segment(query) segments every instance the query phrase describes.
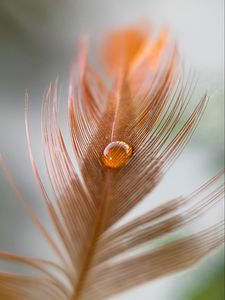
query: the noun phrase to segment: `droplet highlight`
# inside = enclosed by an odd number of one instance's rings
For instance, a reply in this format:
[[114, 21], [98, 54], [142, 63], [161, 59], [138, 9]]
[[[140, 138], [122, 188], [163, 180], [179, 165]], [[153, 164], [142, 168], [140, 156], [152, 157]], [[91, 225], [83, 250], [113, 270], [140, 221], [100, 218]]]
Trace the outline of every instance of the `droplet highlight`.
[[122, 167], [127, 164], [132, 156], [133, 152], [133, 150], [131, 146], [126, 143], [122, 141], [115, 141], [110, 143], [109, 143], [105, 148], [103, 152], [102, 159], [103, 164], [107, 167], [113, 169], [117, 169]]

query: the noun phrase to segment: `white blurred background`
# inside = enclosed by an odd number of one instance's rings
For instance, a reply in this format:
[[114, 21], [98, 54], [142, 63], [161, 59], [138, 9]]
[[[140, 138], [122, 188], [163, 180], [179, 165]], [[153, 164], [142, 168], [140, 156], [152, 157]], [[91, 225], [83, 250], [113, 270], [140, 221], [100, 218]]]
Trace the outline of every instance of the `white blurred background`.
[[[66, 103], [69, 68], [74, 55], [77, 39], [82, 33], [89, 34], [93, 42], [97, 44], [102, 35], [113, 28], [137, 22], [144, 18], [154, 25], [157, 31], [163, 25], [168, 24], [174, 37], [178, 40], [181, 54], [186, 64], [196, 70], [199, 77], [199, 85], [193, 102], [197, 101], [199, 96], [208, 90], [211, 100], [205, 115], [192, 140], [178, 161], [165, 177], [164, 181], [150, 197], [131, 214], [136, 215], [152, 205], [156, 205], [160, 202], [181, 194], [185, 194], [193, 190], [223, 167], [224, 143], [224, 102], [224, 5], [223, 0], [135, 0], [91, 0], [38, 0], [0, 0], [0, 120], [1, 140], [0, 151], [4, 156], [17, 183], [31, 202], [32, 206], [47, 224], [47, 219], [40, 201], [40, 194], [34, 180], [29, 161], [24, 128], [24, 96], [26, 88], [31, 96], [29, 118], [34, 152], [43, 177], [47, 179], [44, 167], [40, 137], [40, 114], [43, 91], [58, 75], [62, 87], [61, 92], [62, 122], [66, 123]], [[21, 254], [36, 255], [40, 257], [51, 257], [51, 252], [37, 234], [4, 177], [2, 175], [0, 198], [0, 249], [6, 251], [15, 251]], [[194, 289], [208, 278], [212, 271], [223, 263], [221, 249], [200, 265], [191, 270], [152, 282], [114, 298], [118, 300], [154, 299], [165, 300], [198, 299], [196, 298], [186, 298], [184, 290]], [[221, 207], [214, 210], [213, 215], [207, 216], [208, 220], [221, 218], [222, 212]], [[199, 279], [193, 286], [193, 278]]]

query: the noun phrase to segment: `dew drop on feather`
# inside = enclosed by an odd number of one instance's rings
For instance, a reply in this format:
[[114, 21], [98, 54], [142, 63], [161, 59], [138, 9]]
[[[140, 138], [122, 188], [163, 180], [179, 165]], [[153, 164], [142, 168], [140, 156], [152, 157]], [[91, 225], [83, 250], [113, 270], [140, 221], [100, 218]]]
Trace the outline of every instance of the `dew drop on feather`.
[[115, 169], [121, 168], [122, 167], [127, 164], [132, 156], [133, 152], [132, 147], [126, 143], [122, 141], [113, 141], [106, 146], [103, 152], [102, 159], [103, 164], [108, 168]]

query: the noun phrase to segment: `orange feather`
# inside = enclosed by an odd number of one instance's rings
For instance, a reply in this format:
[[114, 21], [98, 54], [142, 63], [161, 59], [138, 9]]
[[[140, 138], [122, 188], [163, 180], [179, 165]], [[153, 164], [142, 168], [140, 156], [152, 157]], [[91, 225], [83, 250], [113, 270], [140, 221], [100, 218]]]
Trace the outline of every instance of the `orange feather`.
[[163, 29], [157, 38], [153, 38], [145, 26], [135, 26], [111, 33], [106, 37], [102, 51], [105, 77], [109, 77], [111, 87], [106, 84], [106, 80], [98, 75], [89, 62], [87, 44], [83, 41], [78, 52], [78, 57], [71, 74], [68, 102], [68, 114], [72, 144], [79, 170], [73, 165], [73, 161], [68, 152], [59, 124], [57, 82], [49, 87], [44, 97], [42, 121], [42, 132], [46, 165], [55, 198], [55, 202], [50, 199], [40, 176], [33, 156], [28, 125], [28, 98], [26, 94], [26, 131], [30, 158], [36, 180], [42, 192], [43, 199], [56, 232], [62, 243], [63, 250], [59, 247], [33, 211], [11, 176], [2, 157], [1, 164], [9, 181], [28, 213], [59, 259], [59, 264], [35, 258], [23, 257], [10, 253], [0, 252], [0, 259], [24, 265], [35, 270], [35, 276], [0, 273], [0, 300], [98, 300], [105, 299], [132, 287], [191, 266], [223, 243], [223, 224], [219, 223], [199, 232], [163, 246], [144, 247], [152, 242], [178, 230], [200, 217], [223, 197], [224, 186], [219, 183], [222, 171], [190, 195], [170, 200], [166, 203], [119, 227], [113, 226], [157, 186], [164, 174], [181, 152], [189, 140], [199, 122], [206, 107], [208, 96], [204, 95], [188, 117], [183, 117], [192, 95], [195, 83], [192, 75], [186, 80], [180, 63], [176, 44], [170, 41], [168, 28]]

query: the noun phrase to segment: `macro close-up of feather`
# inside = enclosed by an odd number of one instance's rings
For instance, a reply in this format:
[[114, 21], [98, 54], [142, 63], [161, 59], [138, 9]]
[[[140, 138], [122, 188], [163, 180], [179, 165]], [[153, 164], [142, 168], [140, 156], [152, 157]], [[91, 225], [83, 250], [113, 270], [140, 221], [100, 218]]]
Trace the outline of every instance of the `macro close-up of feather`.
[[[184, 62], [178, 37], [173, 36], [173, 27], [168, 20], [157, 26], [147, 17], [111, 25], [97, 35], [82, 29], [77, 31], [72, 43], [65, 43], [71, 49], [63, 48], [53, 34], [50, 49], [55, 49], [55, 54], [48, 50], [48, 41], [40, 38], [44, 48], [40, 50], [30, 41], [16, 53], [33, 53], [24, 60], [24, 78], [17, 72], [22, 69], [16, 57], [18, 71], [14, 74], [16, 95], [8, 87], [6, 78], [16, 71], [15, 63], [11, 63], [3, 75], [1, 98], [21, 96], [24, 89], [25, 100], [5, 101], [2, 107], [2, 120], [6, 119], [0, 159], [2, 186], [0, 208], [0, 300], [102, 300], [106, 299], [211, 300], [222, 300], [224, 295], [223, 283], [224, 271], [219, 273], [224, 266], [224, 217], [223, 213], [224, 181], [223, 150], [215, 136], [211, 143], [219, 146], [213, 150], [216, 163], [203, 177], [198, 175], [204, 151], [195, 158], [190, 147], [187, 161], [179, 161], [193, 139], [207, 145], [211, 128], [206, 130], [206, 140], [196, 132], [201, 123], [211, 125], [219, 119], [210, 103], [214, 101], [206, 85], [199, 89], [201, 78], [193, 67]], [[2, 25], [0, 31], [4, 36], [12, 35], [11, 44], [19, 40], [30, 40], [35, 33], [35, 25], [26, 25], [26, 17], [32, 12], [32, 20], [36, 20], [34, 11], [14, 7], [11, 0], [7, 4], [2, 1], [2, 24], [9, 24], [4, 32]], [[183, 291], [172, 291], [164, 285], [163, 280], [175, 280], [167, 285], [182, 286], [180, 275], [183, 279]], [[70, 25], [69, 11], [71, 7], [66, 0], [68, 12], [60, 1], [58, 8]], [[0, 52], [0, 61], [4, 69], [5, 63], [3, 57], [14, 56], [5, 45]], [[13, 26], [12, 19], [33, 34], [26, 36], [25, 31]], [[190, 293], [192, 282], [202, 277], [201, 284]], [[7, 132], [8, 127], [18, 127], [24, 116], [24, 128]], [[202, 264], [203, 271], [198, 274], [190, 270]], [[36, 63], [27, 68], [28, 58]], [[79, 1], [75, 9], [82, 11], [82, 5]], [[39, 100], [32, 101], [33, 94], [39, 95]], [[209, 113], [212, 118], [208, 121], [203, 118]], [[36, 13], [43, 15], [40, 4]], [[55, 79], [48, 85], [49, 74]], [[59, 59], [61, 51], [65, 52], [65, 58]], [[65, 37], [62, 27], [57, 33]], [[180, 169], [172, 171], [176, 163]], [[65, 69], [58, 73], [63, 63]], [[168, 173], [169, 183], [164, 183]], [[78, 16], [78, 28], [82, 24]], [[14, 110], [19, 105], [19, 112]], [[38, 129], [34, 129], [36, 121]], [[205, 277], [204, 272], [211, 276]], [[55, 67], [50, 67], [56, 61]], [[154, 291], [154, 284], [158, 284]]]

